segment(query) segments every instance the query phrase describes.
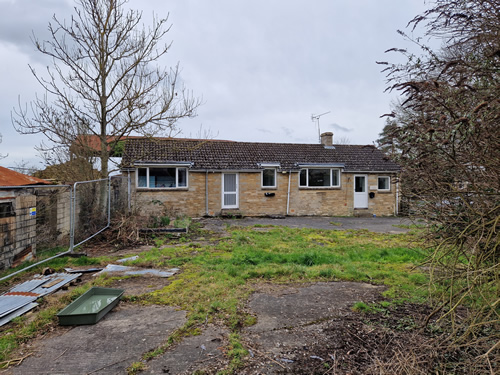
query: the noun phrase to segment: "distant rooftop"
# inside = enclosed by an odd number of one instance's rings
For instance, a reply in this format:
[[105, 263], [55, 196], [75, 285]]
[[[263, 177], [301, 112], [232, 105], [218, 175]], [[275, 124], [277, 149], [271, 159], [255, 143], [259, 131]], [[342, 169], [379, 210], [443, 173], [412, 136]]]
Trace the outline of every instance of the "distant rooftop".
[[42, 179], [26, 175], [23, 174], [4, 167], [0, 167], [0, 186], [13, 186], [36, 185], [50, 185], [50, 182]]

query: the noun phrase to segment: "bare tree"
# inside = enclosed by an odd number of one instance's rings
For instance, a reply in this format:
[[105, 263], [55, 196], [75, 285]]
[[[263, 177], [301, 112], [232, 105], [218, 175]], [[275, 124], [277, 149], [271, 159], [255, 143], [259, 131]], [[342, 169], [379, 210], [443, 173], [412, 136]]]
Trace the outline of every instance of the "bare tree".
[[[420, 39], [412, 40], [421, 47], [425, 54], [417, 56], [400, 49], [390, 49], [406, 56], [408, 62], [401, 64], [387, 64], [389, 89], [401, 92], [401, 103], [391, 115], [393, 119], [384, 134], [386, 145], [396, 144], [399, 152], [393, 154], [403, 166], [405, 183], [403, 187], [405, 195], [419, 203], [413, 207], [415, 216], [424, 217], [428, 222], [428, 239], [435, 247], [430, 258], [436, 290], [442, 291], [442, 304], [436, 308], [435, 314], [441, 313], [441, 320], [450, 319], [452, 330], [446, 344], [464, 346], [480, 355], [485, 372], [491, 369], [490, 359], [498, 354], [500, 344], [498, 327], [500, 320], [498, 289], [500, 282], [500, 167], [500, 0], [436, 0], [430, 9], [412, 20], [409, 24], [426, 26], [428, 36], [440, 38], [444, 45], [438, 52], [420, 43]], [[462, 305], [469, 307], [468, 319], [459, 319], [458, 309]]]
[[[1, 154], [0, 155], [0, 160], [8, 156], [8, 153], [7, 155]], [[2, 142], [2, 136], [0, 133], [0, 145]]]
[[[30, 70], [45, 91], [44, 96], [38, 96], [28, 105], [20, 105], [13, 115], [13, 123], [17, 131], [23, 134], [43, 133], [51, 143], [39, 145], [39, 151], [48, 152], [56, 145], [67, 149], [70, 145], [86, 154], [98, 148], [98, 154], [101, 161], [101, 176], [106, 177], [108, 173], [108, 161], [110, 152], [120, 139], [131, 134], [153, 135], [172, 132], [180, 118], [195, 116], [195, 112], [200, 103], [179, 83], [179, 64], [169, 69], [157, 66], [170, 48], [170, 44], [162, 44], [162, 40], [168, 32], [167, 20], [154, 17], [151, 28], [140, 27], [142, 13], [134, 10], [125, 11], [126, 0], [77, 0], [71, 20], [67, 23], [55, 17], [48, 27], [51, 37], [49, 41], [40, 41], [33, 35], [33, 41], [38, 51], [52, 59], [53, 63], [42, 77], [31, 65]], [[95, 145], [89, 136], [98, 136], [99, 144]]]
[[343, 136], [339, 138], [338, 138], [335, 143], [339, 145], [349, 145], [351, 144], [351, 140], [347, 136]]

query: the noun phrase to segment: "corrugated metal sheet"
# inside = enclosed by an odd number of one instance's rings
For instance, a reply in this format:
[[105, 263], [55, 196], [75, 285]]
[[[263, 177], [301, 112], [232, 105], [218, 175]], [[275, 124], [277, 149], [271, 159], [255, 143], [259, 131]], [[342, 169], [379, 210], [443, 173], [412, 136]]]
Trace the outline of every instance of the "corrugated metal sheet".
[[[27, 306], [33, 303], [37, 299], [45, 295], [52, 293], [68, 283], [82, 275], [81, 273], [65, 274], [67, 273], [58, 273], [50, 275], [44, 276], [39, 276], [15, 286], [5, 293], [0, 296], [0, 319], [1, 323], [0, 326], [8, 322], [14, 318], [20, 315], [24, 312], [31, 310], [34, 306], [28, 309]], [[48, 287], [44, 288], [44, 285], [51, 285]]]
[[13, 287], [10, 291], [11, 292], [27, 292], [31, 291], [40, 285], [47, 282], [47, 280], [45, 279], [33, 279], [17, 285]]
[[2, 326], [9, 322], [16, 317], [20, 316], [38, 306], [38, 303], [34, 302], [32, 302], [18, 309], [11, 313], [6, 315], [2, 318], [0, 318], [0, 326]]
[[108, 264], [103, 270], [98, 273], [114, 273], [112, 272], [122, 273], [126, 275], [150, 275], [167, 278], [172, 276], [180, 270], [178, 268], [174, 268], [163, 271], [152, 269], [144, 269], [125, 266], [119, 265]]
[[5, 294], [0, 296], [0, 317], [2, 317], [36, 300], [39, 296], [34, 296], [12, 295], [7, 295]]
[[[83, 273], [75, 273], [71, 274], [63, 273], [57, 273], [48, 276], [44, 276], [48, 279], [44, 283], [38, 286], [31, 290], [31, 292], [39, 294], [41, 296], [52, 293], [60, 288], [66, 284], [81, 276]], [[44, 288], [42, 285], [47, 284], [52, 281], [57, 279], [61, 279], [61, 281], [54, 285], [49, 288]]]

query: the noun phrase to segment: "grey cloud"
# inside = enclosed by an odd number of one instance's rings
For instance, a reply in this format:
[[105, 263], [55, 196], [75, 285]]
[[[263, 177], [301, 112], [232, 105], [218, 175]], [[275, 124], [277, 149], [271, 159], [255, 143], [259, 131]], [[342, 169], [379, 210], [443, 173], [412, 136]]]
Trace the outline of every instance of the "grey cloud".
[[57, 0], [32, 1], [26, 0], [0, 1], [0, 12], [1, 16], [0, 29], [0, 42], [13, 45], [26, 54], [31, 55], [39, 55], [34, 46], [32, 41], [33, 35], [40, 40], [46, 40], [50, 38], [48, 30], [48, 25], [52, 20], [53, 15], [57, 15], [58, 19], [62, 22], [71, 12], [72, 6], [72, 2]]
[[333, 124], [328, 125], [332, 128], [339, 131], [348, 132], [352, 132], [353, 130], [352, 128], [348, 128], [335, 123], [331, 123]]

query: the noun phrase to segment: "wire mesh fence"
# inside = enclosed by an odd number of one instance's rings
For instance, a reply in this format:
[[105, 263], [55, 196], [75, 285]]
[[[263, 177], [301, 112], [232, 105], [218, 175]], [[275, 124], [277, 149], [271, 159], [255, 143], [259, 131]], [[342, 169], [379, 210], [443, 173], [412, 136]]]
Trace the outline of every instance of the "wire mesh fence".
[[113, 216], [126, 212], [129, 206], [129, 182], [127, 177], [118, 176], [113, 178], [93, 181], [78, 182], [73, 185], [24, 186], [0, 187], [0, 270], [15, 266], [46, 251], [62, 251], [66, 249], [70, 251], [75, 247], [87, 241], [108, 227]]
[[74, 184], [74, 200], [73, 205], [74, 209], [73, 242], [73, 246], [78, 246], [103, 230], [109, 225], [110, 211], [110, 188], [108, 179], [94, 181], [78, 182]]

